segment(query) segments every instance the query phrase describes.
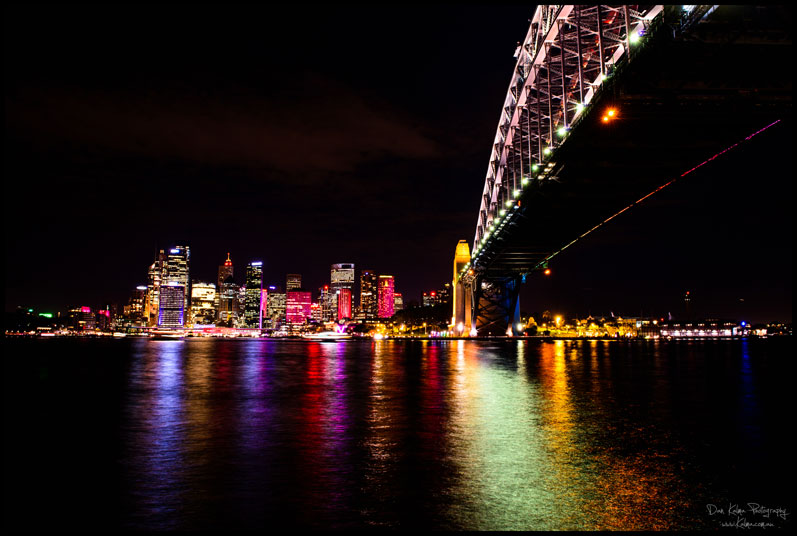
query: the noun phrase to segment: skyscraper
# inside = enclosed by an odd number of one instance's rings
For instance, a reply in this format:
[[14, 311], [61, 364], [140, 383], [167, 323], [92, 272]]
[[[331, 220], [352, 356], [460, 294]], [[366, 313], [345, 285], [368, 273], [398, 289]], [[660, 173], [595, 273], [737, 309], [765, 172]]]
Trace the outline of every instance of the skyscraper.
[[237, 301], [237, 309], [238, 313], [236, 322], [234, 324], [234, 328], [239, 328], [246, 327], [246, 324], [244, 314], [244, 309], [246, 301], [246, 285], [243, 285], [238, 288]]
[[124, 306], [123, 311], [126, 325], [141, 325], [146, 322], [145, 313], [147, 306], [147, 286], [137, 286], [131, 295], [128, 304]]
[[277, 329], [285, 322], [286, 310], [286, 295], [278, 286], [268, 286], [267, 307], [267, 316], [269, 317], [272, 329]]
[[203, 282], [196, 281], [192, 282], [191, 299], [191, 324], [194, 326], [210, 326], [215, 324], [216, 316], [217, 293], [215, 284]]
[[350, 263], [331, 264], [331, 288], [335, 290], [342, 288], [352, 288], [355, 280], [355, 264]]
[[234, 327], [237, 323], [239, 311], [238, 295], [239, 287], [234, 281], [232, 276], [228, 276], [222, 284], [219, 299], [219, 304], [217, 312], [217, 325], [225, 327]]
[[347, 288], [341, 288], [338, 292], [338, 300], [337, 320], [348, 319], [352, 318], [351, 303], [352, 302], [351, 295], [351, 289]]
[[183, 312], [188, 311], [190, 306], [190, 248], [187, 246], [176, 246], [169, 249], [166, 255], [165, 264], [161, 281], [161, 290], [164, 285], [173, 287], [178, 286], [182, 287], [183, 291]]
[[301, 274], [287, 274], [286, 279], [286, 291], [297, 290], [302, 288], [302, 278]]
[[337, 313], [338, 307], [338, 297], [340, 289], [344, 288], [353, 289], [355, 278], [355, 265], [352, 263], [339, 263], [331, 265], [330, 290], [330, 302], [331, 310]]
[[232, 279], [234, 274], [234, 268], [230, 257], [230, 253], [228, 251], [227, 258], [223, 264], [218, 267], [217, 289], [216, 300], [216, 307], [217, 321], [219, 321], [221, 325], [226, 325], [226, 318], [223, 322], [221, 318], [222, 313], [228, 310], [229, 303], [222, 304], [221, 300], [224, 293], [224, 285], [228, 278]]
[[175, 282], [169, 282], [161, 285], [160, 290], [159, 305], [158, 326], [168, 328], [177, 328], [184, 327], [185, 323], [185, 287]]
[[394, 293], [394, 313], [395, 313], [404, 309], [403, 301], [403, 297], [401, 293], [395, 292]]
[[378, 281], [378, 312], [379, 318], [391, 318], [394, 314], [394, 279], [392, 275], [380, 275]]
[[378, 304], [377, 275], [371, 270], [363, 270], [360, 279], [360, 309], [364, 316], [366, 321], [372, 321], [376, 319], [378, 315]]
[[286, 310], [287, 324], [296, 325], [304, 324], [308, 318], [312, 318], [311, 308], [312, 302], [311, 292], [299, 290], [294, 290], [286, 292]]
[[145, 315], [147, 324], [151, 326], [157, 325], [159, 312], [159, 303], [160, 287], [165, 265], [165, 253], [163, 249], [160, 249], [155, 260], [150, 266], [148, 270], [147, 297]]
[[336, 311], [333, 310], [331, 304], [332, 303], [330, 290], [328, 285], [325, 285], [319, 289], [319, 303], [321, 307], [321, 320], [325, 322], [335, 320], [336, 318]]
[[255, 328], [262, 329], [262, 312], [261, 308], [262, 296], [262, 261], [253, 261], [248, 264], [246, 271], [244, 318], [244, 325], [249, 328]]

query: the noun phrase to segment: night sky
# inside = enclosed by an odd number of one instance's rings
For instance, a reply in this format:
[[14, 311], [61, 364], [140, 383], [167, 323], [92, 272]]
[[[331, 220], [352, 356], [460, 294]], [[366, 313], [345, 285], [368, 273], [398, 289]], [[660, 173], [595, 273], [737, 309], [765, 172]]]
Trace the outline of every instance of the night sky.
[[[394, 277], [406, 303], [450, 280], [455, 246], [460, 238], [472, 242], [490, 149], [514, 62], [513, 51], [525, 34], [535, 7], [276, 8], [256, 7], [58, 7], [6, 7], [4, 15], [5, 56], [4, 212], [6, 311], [19, 305], [62, 310], [67, 306], [124, 303], [135, 285], [146, 284], [146, 272], [158, 248], [188, 243], [192, 256], [192, 278], [216, 282], [216, 269], [230, 251], [241, 283], [247, 261], [264, 260], [266, 284], [284, 284], [286, 273], [302, 273], [306, 287], [313, 290], [329, 281], [329, 264], [347, 261]], [[792, 264], [791, 123], [784, 123], [709, 168], [679, 182], [557, 256], [550, 279], [533, 278], [523, 291], [521, 307], [526, 312], [549, 310], [571, 314], [678, 315], [685, 290], [692, 291], [694, 309], [705, 315], [760, 321], [791, 320]]]

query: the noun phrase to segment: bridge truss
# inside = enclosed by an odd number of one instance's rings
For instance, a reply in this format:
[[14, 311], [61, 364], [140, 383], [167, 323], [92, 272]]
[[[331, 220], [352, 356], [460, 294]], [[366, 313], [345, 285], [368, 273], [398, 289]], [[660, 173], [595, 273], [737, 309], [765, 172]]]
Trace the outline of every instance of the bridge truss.
[[[543, 268], [557, 248], [541, 239], [531, 248], [519, 241], [506, 242], [509, 229], [525, 218], [520, 209], [525, 190], [554, 181], [561, 166], [556, 163], [557, 151], [601, 95], [602, 89], [620, 69], [634, 57], [638, 42], [657, 29], [665, 11], [664, 5], [540, 5], [536, 10], [525, 38], [516, 51], [517, 60], [505, 99], [492, 147], [480, 205], [470, 261], [454, 279], [471, 296], [472, 312], [463, 322], [470, 332], [501, 334], [518, 331], [519, 309], [517, 295], [521, 283], [530, 272]], [[680, 14], [680, 26], [685, 29], [715, 10], [713, 5], [676, 7]]]
[[482, 196], [473, 248], [475, 255], [496, 223], [530, 181], [544, 179], [552, 170], [551, 157], [584, 113], [604, 82], [629, 55], [634, 41], [646, 33], [664, 6], [594, 5], [542, 5], [537, 8], [526, 36], [517, 51], [517, 61], [506, 97], [493, 144]]

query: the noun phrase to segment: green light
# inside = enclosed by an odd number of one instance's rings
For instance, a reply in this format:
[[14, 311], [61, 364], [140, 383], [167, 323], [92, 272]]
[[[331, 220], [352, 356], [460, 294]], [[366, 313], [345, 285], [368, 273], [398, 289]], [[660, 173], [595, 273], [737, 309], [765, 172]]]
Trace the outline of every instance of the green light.
[[576, 112], [579, 113], [583, 111], [585, 106], [582, 103], [578, 103], [576, 107]]
[[507, 200], [506, 202], [506, 206], [509, 207], [511, 207], [513, 203], [513, 201], [511, 200]]
[[39, 313], [38, 317], [39, 316], [41, 317], [52, 318], [53, 316], [53, 314], [51, 313]]
[[564, 127], [559, 128], [557, 132], [560, 137], [564, 137], [567, 134], [568, 130], [567, 128], [563, 126]]
[[529, 178], [527, 177], [523, 177], [521, 181], [521, 184], [524, 186], [528, 184], [529, 180]]
[[640, 35], [636, 32], [635, 32], [631, 34], [629, 38], [631, 44], [633, 44], [638, 43], [640, 39]]
[[532, 165], [532, 171], [536, 172], [539, 168], [538, 163], [537, 165], [536, 163]]
[[549, 154], [551, 153], [551, 149], [550, 147], [546, 147], [544, 150], [544, 154], [548, 155]]
[[499, 212], [500, 216], [502, 216], [506, 214], [506, 210], [505, 209], [501, 209]]

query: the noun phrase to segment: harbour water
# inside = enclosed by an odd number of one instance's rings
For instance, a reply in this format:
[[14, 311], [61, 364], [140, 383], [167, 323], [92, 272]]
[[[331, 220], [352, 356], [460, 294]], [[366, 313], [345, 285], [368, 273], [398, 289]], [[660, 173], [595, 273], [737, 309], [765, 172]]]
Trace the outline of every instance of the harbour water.
[[[316, 341], [201, 339], [155, 341], [144, 339], [4, 340], [5, 527], [59, 529], [144, 529], [393, 528], [550, 530], [555, 529], [720, 529], [724, 523], [768, 523], [773, 530], [792, 527], [793, 382], [791, 337], [761, 340], [661, 341]], [[752, 505], [785, 509], [785, 516], [754, 509]]]

